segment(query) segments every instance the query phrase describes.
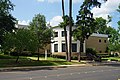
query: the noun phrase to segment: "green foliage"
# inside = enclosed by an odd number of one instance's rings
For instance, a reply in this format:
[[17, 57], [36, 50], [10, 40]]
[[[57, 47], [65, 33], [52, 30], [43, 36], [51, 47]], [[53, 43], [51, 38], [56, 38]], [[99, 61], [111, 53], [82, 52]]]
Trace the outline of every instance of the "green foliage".
[[108, 32], [110, 36], [109, 39], [109, 46], [108, 47], [110, 51], [120, 51], [120, 42], [119, 44], [120, 40], [120, 35], [118, 30], [114, 29], [115, 28], [108, 27], [107, 30], [108, 28]]
[[86, 54], [92, 53], [90, 54], [96, 55], [96, 53], [97, 53], [95, 49], [89, 48], [86, 49]]
[[[66, 15], [61, 18], [63, 18], [63, 22], [62, 22], [58, 25], [62, 28], [63, 28], [69, 25], [69, 17], [70, 16]], [[72, 18], [72, 27], [74, 24], [74, 20]]]
[[24, 29], [19, 29], [14, 32], [10, 33], [6, 33], [4, 39], [4, 44], [3, 45], [4, 51], [10, 52], [13, 51], [21, 52], [25, 49], [29, 51], [30, 51], [34, 52], [37, 48], [38, 41], [36, 39], [36, 35], [32, 32], [30, 30]]
[[16, 20], [10, 13], [11, 9], [12, 11], [14, 6], [10, 1], [11, 0], [0, 0], [0, 46], [3, 42], [3, 37], [6, 32], [12, 32], [13, 30], [14, 28], [15, 30], [15, 26]]
[[64, 21], [59, 24], [60, 27], [63, 28], [69, 25], [69, 16], [67, 15], [62, 17]]
[[5, 55], [1, 55], [0, 53], [0, 59], [14, 59], [16, 58], [11, 56]]
[[[96, 19], [97, 24], [97, 28], [96, 32], [102, 34], [107, 34], [109, 37], [109, 41], [108, 50], [111, 51], [120, 51], [120, 48], [119, 50], [120, 47], [119, 48], [120, 45], [119, 41], [120, 43], [120, 37], [119, 28], [118, 26], [118, 30], [113, 28], [109, 26], [108, 28], [107, 25], [111, 20], [111, 18], [112, 17], [108, 16], [108, 21], [102, 18], [103, 17], [97, 18]], [[119, 21], [118, 24], [120, 24]]]
[[38, 47], [40, 48], [44, 48], [47, 44], [51, 43], [51, 38], [53, 34], [52, 33], [52, 29], [48, 28], [46, 25], [46, 20], [44, 15], [39, 14], [35, 15], [35, 18], [34, 16], [32, 22], [30, 22], [30, 24], [29, 29], [33, 32], [35, 32], [33, 33], [37, 35], [37, 38], [36, 38], [38, 41]]
[[[84, 1], [80, 8], [79, 14], [77, 16], [77, 20], [76, 24], [77, 28], [73, 31], [73, 36], [75, 40], [79, 40], [80, 42], [80, 47], [82, 46], [86, 38], [87, 40], [89, 36], [96, 31], [97, 27], [97, 25], [96, 27], [97, 23], [95, 19], [93, 17], [93, 13], [91, 11], [92, 8], [95, 7], [100, 7], [101, 5], [101, 3], [96, 0], [84, 0]], [[78, 57], [79, 62], [80, 60], [81, 51], [82, 51], [84, 50], [80, 50], [82, 49], [81, 47], [80, 49], [79, 51], [80, 51]]]
[[92, 14], [90, 10], [92, 10], [90, 9], [96, 6], [97, 7], [98, 6], [99, 8], [101, 4], [96, 0], [85, 0], [83, 3], [79, 12], [79, 16], [78, 14], [77, 19], [76, 25], [78, 26], [76, 30], [74, 30], [74, 35], [73, 33], [74, 38], [81, 41], [81, 42], [85, 42], [83, 41], [88, 38], [94, 31], [95, 33], [96, 27], [97, 29], [96, 24], [97, 24], [94, 18], [93, 17], [93, 12]]
[[99, 29], [95, 32], [102, 34], [105, 34], [106, 32], [107, 24], [107, 20], [106, 20], [101, 17], [97, 18], [96, 19], [97, 25], [97, 29]]

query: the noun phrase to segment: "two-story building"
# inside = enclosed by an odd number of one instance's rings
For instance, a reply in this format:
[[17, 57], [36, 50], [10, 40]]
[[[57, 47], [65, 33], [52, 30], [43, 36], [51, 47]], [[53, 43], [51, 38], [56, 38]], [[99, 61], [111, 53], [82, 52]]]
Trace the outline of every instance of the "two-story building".
[[[82, 47], [83, 47], [83, 53], [87, 52], [86, 51], [86, 48], [94, 48], [97, 52], [98, 53], [106, 53], [106, 51], [108, 44], [108, 35], [102, 34], [93, 33], [88, 39], [86, 39]], [[53, 43], [51, 43], [51, 51], [52, 55], [58, 55], [65, 56], [65, 38], [64, 29], [59, 27], [54, 27], [53, 30], [55, 32], [54, 37], [55, 38], [51, 40], [55, 42]], [[77, 55], [75, 54], [79, 53], [80, 43], [78, 40], [76, 42], [72, 36], [72, 48], [71, 52], [72, 50], [72, 55]], [[66, 28], [67, 32], [67, 40], [69, 43], [69, 27]], [[75, 29], [75, 27], [72, 28]], [[68, 45], [69, 47], [69, 44]]]
[[[64, 29], [59, 27], [53, 27], [53, 30], [55, 34], [54, 33], [54, 37], [51, 41], [55, 43], [47, 44], [49, 45], [45, 48], [48, 53], [52, 53], [52, 55], [56, 55], [65, 56], [65, 38]], [[86, 51], [86, 48], [93, 48], [99, 53], [106, 53], [106, 51], [108, 44], [108, 35], [102, 34], [97, 34], [95, 33], [93, 34], [86, 40], [85, 41], [82, 47], [83, 47], [83, 53], [87, 52]], [[72, 48], [71, 52], [72, 50], [72, 55], [79, 53], [80, 43], [79, 41], [75, 41], [73, 37], [72, 38]], [[26, 28], [29, 26], [27, 25], [23, 25], [19, 24], [15, 26], [18, 28]], [[68, 26], [66, 27], [67, 31], [67, 40], [69, 43], [69, 28]], [[44, 54], [45, 52], [45, 51], [40, 49], [40, 53]], [[73, 27], [73, 31], [75, 28], [76, 27]], [[69, 44], [68, 45], [69, 47]]]

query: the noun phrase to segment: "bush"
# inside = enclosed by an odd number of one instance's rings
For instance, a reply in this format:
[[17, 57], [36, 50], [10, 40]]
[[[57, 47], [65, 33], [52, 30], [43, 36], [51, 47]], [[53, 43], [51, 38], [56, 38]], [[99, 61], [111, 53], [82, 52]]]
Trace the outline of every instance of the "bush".
[[87, 48], [86, 50], [86, 54], [92, 53], [90, 54], [95, 55], [96, 55], [97, 52], [93, 49], [91, 48]]
[[31, 56], [31, 53], [27, 52], [23, 52], [20, 54], [17, 52], [10, 52], [10, 55], [13, 56], [19, 56], [17, 55], [22, 56]]
[[54, 58], [66, 59], [66, 56], [54, 55], [51, 56]]
[[91, 58], [89, 59], [92, 60], [90, 59], [101, 62], [101, 57], [100, 56], [95, 53], [97, 53], [94, 49], [90, 48], [88, 48], [87, 47], [86, 52], [87, 57]]
[[13, 56], [18, 56], [18, 53], [16, 52], [10, 52], [10, 55]]
[[4, 55], [9, 55], [9, 52], [4, 52]]

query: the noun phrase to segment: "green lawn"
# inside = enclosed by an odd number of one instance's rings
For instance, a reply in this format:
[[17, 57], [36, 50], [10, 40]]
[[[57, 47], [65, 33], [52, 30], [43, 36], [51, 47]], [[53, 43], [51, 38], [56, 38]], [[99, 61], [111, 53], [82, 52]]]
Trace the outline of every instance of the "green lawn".
[[37, 61], [37, 57], [20, 57], [19, 62], [18, 63], [14, 62], [16, 61], [16, 57], [9, 56], [5, 55], [0, 55], [0, 67], [14, 67], [29, 66], [50, 66], [65, 65], [80, 64], [79, 62], [67, 62], [63, 59], [53, 58], [52, 57], [48, 57], [48, 58], [46, 61], [44, 58], [40, 58], [40, 61]]
[[[47, 57], [47, 60], [52, 61], [65, 61], [65, 59], [55, 58], [51, 57]], [[37, 60], [39, 58], [35, 57], [27, 57], [28, 59]], [[45, 57], [40, 57], [40, 60], [45, 60]]]
[[120, 57], [109, 57], [107, 58], [101, 58], [104, 60], [113, 61], [111, 60], [115, 61], [113, 60], [117, 61], [116, 60], [120, 61]]

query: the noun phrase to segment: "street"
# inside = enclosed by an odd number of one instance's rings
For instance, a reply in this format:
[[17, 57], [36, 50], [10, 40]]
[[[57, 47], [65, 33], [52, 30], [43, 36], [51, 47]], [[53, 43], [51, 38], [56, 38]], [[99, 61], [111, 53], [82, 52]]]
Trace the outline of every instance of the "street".
[[31, 71], [33, 70], [19, 71], [4, 72], [0, 72], [0, 80], [116, 80], [120, 79], [120, 63], [113, 63], [111, 64], [99, 66], [95, 66], [79, 67], [75, 67], [59, 68], [49, 69], [39, 70], [35, 70]]

